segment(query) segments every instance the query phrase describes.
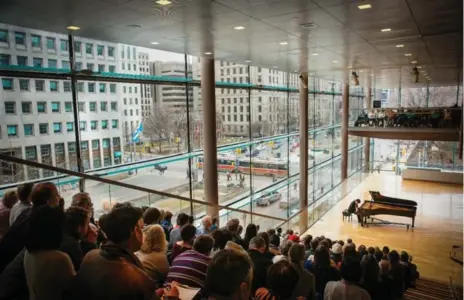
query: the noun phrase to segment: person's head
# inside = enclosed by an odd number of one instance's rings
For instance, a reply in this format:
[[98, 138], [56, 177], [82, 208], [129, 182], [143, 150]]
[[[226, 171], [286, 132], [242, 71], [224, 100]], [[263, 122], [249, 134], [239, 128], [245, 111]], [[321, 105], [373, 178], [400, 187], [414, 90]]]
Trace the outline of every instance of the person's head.
[[58, 207], [54, 207], [47, 205], [43, 205], [38, 207], [32, 212], [28, 228], [26, 234], [25, 246], [28, 252], [33, 253], [46, 250], [55, 250], [59, 249], [63, 236], [65, 221], [65, 213]]
[[352, 244], [353, 242], [351, 238], [348, 238], [347, 241], [348, 244]]
[[204, 217], [203, 217], [201, 222], [204, 229], [205, 228], [206, 230], [210, 230], [210, 229], [212, 225], [212, 218], [210, 216], [206, 216]]
[[340, 244], [342, 247], [345, 245], [345, 242], [342, 240], [340, 240], [336, 243]]
[[281, 235], [282, 233], [282, 227], [281, 229], [280, 227], [276, 229], [277, 234]]
[[343, 251], [343, 250], [342, 246], [338, 243], [335, 243], [332, 247], [331, 249], [332, 253], [334, 256], [338, 256], [342, 255]]
[[247, 256], [232, 250], [221, 250], [213, 257], [209, 263], [207, 270], [205, 282], [205, 289], [210, 296], [219, 300], [248, 300], [251, 295], [251, 283], [253, 275], [252, 266], [250, 259]]
[[30, 197], [32, 191], [34, 186], [32, 183], [26, 183], [18, 186], [17, 191], [18, 197], [20, 202], [21, 201], [23, 203], [30, 203], [31, 200]]
[[270, 238], [267, 232], [259, 232], [257, 236], [261, 237], [265, 242], [266, 247], [265, 251], [268, 251], [269, 249], [270, 242]]
[[380, 262], [384, 256], [382, 251], [380, 250], [376, 250], [374, 254], [374, 256], [377, 262]]
[[362, 275], [362, 279], [361, 279], [363, 283], [368, 285], [377, 283], [379, 279], [379, 267], [378, 263], [374, 257], [375, 256], [369, 255], [365, 255], [362, 260], [361, 263]]
[[2, 199], [2, 203], [6, 208], [11, 209], [18, 201], [18, 196], [16, 191], [14, 190], [10, 190], [6, 192], [5, 193]]
[[241, 225], [239, 225], [238, 228], [237, 234], [240, 235], [242, 234], [243, 230], [243, 226]]
[[196, 227], [192, 225], [188, 224], [181, 229], [181, 239], [183, 242], [193, 246], [193, 244], [195, 237], [196, 231]]
[[314, 258], [314, 264], [318, 266], [319, 267], [329, 267], [330, 265], [330, 257], [328, 249], [323, 245], [318, 245], [315, 251]]
[[167, 243], [165, 234], [162, 226], [157, 224], [149, 225], [143, 229], [143, 242], [140, 250], [144, 253], [148, 253], [155, 252], [165, 253], [167, 248]]
[[362, 272], [361, 271], [361, 267], [359, 261], [352, 257], [347, 257], [343, 259], [340, 269], [340, 277], [346, 281], [356, 283], [360, 281]]
[[110, 242], [124, 248], [133, 253], [139, 250], [142, 244], [143, 238], [143, 229], [142, 210], [129, 204], [113, 208], [109, 213], [100, 217], [99, 221], [100, 227]]
[[298, 272], [295, 268], [289, 261], [285, 260], [281, 260], [276, 263], [270, 266], [267, 276], [267, 282], [268, 288], [270, 288], [275, 296], [279, 299], [286, 299], [290, 298], [298, 282], [299, 278]]
[[177, 222], [176, 220], [177, 225], [181, 227], [188, 223], [189, 218], [187, 214], [183, 213], [179, 213], [177, 217]]
[[212, 236], [214, 240], [214, 249], [219, 250], [225, 249], [224, 248], [227, 243], [227, 242], [232, 240], [233, 236], [231, 232], [225, 228], [220, 228], [222, 229], [217, 229], [212, 232]]
[[214, 241], [212, 237], [208, 235], [199, 235], [195, 240], [193, 246], [193, 250], [198, 252], [207, 256], [209, 256], [213, 247], [214, 243]]
[[146, 209], [143, 214], [143, 221], [145, 226], [157, 224], [160, 224], [161, 222], [161, 213], [158, 209], [153, 207], [150, 207]]
[[367, 249], [367, 253], [370, 255], [374, 256], [375, 252], [375, 249], [372, 247], [368, 247]]
[[194, 216], [190, 215], [189, 217], [188, 224], [193, 225], [194, 223]]
[[391, 267], [391, 265], [389, 261], [384, 259], [382, 259], [379, 261], [380, 275], [382, 275], [386, 276], [390, 275]]
[[321, 240], [319, 243], [319, 245], [323, 245], [326, 249], [330, 249], [331, 245], [326, 241], [328, 240], [323, 239], [325, 240]]
[[166, 221], [170, 223], [173, 215], [170, 211], [166, 211], [164, 215], [164, 221]]
[[400, 255], [400, 259], [402, 263], [403, 262], [408, 263], [409, 261], [409, 255], [406, 251], [402, 251]]
[[35, 185], [30, 195], [33, 206], [35, 207], [44, 206], [42, 205], [58, 206], [59, 202], [59, 194], [57, 189], [55, 185], [49, 181], [45, 183], [39, 183]]
[[310, 242], [311, 246], [311, 248], [314, 252], [316, 250], [317, 246], [318, 246], [320, 241], [319, 238], [315, 238]]
[[350, 257], [357, 259], [357, 253], [354, 244], [345, 244], [345, 246], [343, 248], [343, 258]]
[[65, 225], [65, 232], [68, 234], [77, 238], [80, 238], [86, 235], [89, 229], [90, 215], [89, 211], [81, 207], [75, 206], [70, 206], [65, 212], [65, 216], [66, 220]]
[[365, 255], [366, 253], [367, 255], [367, 250], [365, 245], [361, 245], [358, 247], [358, 251], [361, 257]]
[[293, 235], [294, 233], [294, 231], [292, 229], [288, 229], [286, 233], [288, 235]]
[[390, 250], [388, 246], [384, 246], [382, 249], [382, 251], [385, 257], [386, 256], [389, 254]]
[[359, 203], [360, 205], [361, 201], [360, 199], [356, 199], [355, 201], [358, 205]]
[[275, 230], [273, 229], [268, 229], [267, 232], [269, 236], [272, 236], [276, 234]]
[[303, 263], [305, 254], [305, 248], [303, 245], [295, 243], [293, 243], [290, 248], [288, 254], [288, 256], [291, 262], [299, 265]]
[[266, 245], [264, 239], [258, 236], [256, 236], [252, 238], [249, 243], [249, 250], [256, 250], [262, 253], [264, 253], [266, 249]]
[[227, 222], [226, 227], [228, 230], [234, 234], [236, 234], [238, 233], [239, 221], [238, 219], [232, 219]]
[[250, 241], [253, 237], [257, 236], [258, 231], [256, 225], [252, 223], [251, 223], [247, 225], [245, 232], [245, 236], [244, 238], [246, 241]]
[[400, 257], [397, 251], [396, 250], [392, 250], [392, 251], [388, 253], [388, 259], [392, 265], [399, 263]]
[[212, 223], [213, 225], [217, 225], [217, 223], [218, 219], [216, 218], [212, 218]]
[[93, 204], [91, 198], [89, 194], [85, 192], [81, 192], [74, 195], [73, 194], [71, 206], [76, 206], [81, 207], [89, 211], [92, 211], [93, 207]]
[[311, 242], [313, 238], [311, 234], [310, 236], [309, 234], [303, 237], [303, 244], [305, 248], [305, 250], [307, 250], [311, 249]]
[[295, 243], [294, 242], [290, 240], [284, 240], [280, 246], [282, 255], [287, 256], [291, 246]]

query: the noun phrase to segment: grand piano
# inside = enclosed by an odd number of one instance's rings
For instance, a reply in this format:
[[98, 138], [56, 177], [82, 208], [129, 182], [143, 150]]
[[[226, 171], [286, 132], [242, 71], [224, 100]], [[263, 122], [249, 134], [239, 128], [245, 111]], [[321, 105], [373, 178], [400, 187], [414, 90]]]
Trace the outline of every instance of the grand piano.
[[381, 215], [392, 215], [412, 218], [412, 222], [411, 227], [414, 228], [414, 225], [417, 208], [417, 202], [413, 201], [390, 197], [382, 195], [379, 191], [369, 191], [372, 200], [365, 201], [358, 207], [358, 213], [361, 217], [363, 225], [367, 226], [367, 222], [369, 219], [371, 224], [379, 223], [377, 224], [388, 224], [405, 225], [409, 229], [410, 224], [391, 222], [378, 219], [372, 216]]

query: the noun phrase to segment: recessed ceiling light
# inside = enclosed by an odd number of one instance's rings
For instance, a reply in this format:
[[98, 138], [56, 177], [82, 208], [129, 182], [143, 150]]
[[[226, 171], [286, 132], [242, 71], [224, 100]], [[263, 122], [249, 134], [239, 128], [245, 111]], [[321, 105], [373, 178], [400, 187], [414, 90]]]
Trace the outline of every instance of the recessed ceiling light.
[[331, 62], [336, 63], [339, 61], [335, 60]]
[[413, 54], [409, 53], [406, 53], [405, 56], [411, 56]]
[[213, 53], [211, 52], [206, 52], [203, 54], [207, 55], [211, 55]]
[[167, 0], [160, 0], [156, 1], [157, 4], [162, 5], [168, 5], [172, 3], [171, 1]]
[[417, 66], [418, 70], [419, 69], [423, 68], [421, 66]]
[[395, 46], [398, 48], [401, 48], [405, 46], [401, 44], [400, 44]]
[[237, 30], [243, 30], [246, 28], [243, 26], [235, 26], [234, 29]]
[[382, 31], [380, 32], [389, 32], [392, 30], [389, 28], [385, 28], [380, 30]]
[[358, 71], [361, 73], [364, 71], [362, 70]]
[[154, 45], [158, 45], [160, 43], [158, 42], [151, 42], [150, 44]]
[[358, 8], [361, 10], [373, 8], [372, 7], [370, 4], [364, 4], [362, 5], [358, 5]]
[[75, 31], [80, 30], [80, 27], [72, 25], [65, 27], [69, 30]]
[[273, 66], [273, 68], [278, 68], [278, 66]]
[[284, 41], [279, 43], [281, 44], [279, 45], [286, 45], [289, 43]]
[[310, 55], [316, 56], [319, 54], [317, 53], [313, 53]]
[[410, 62], [413, 64], [416, 64], [418, 62], [415, 60]]
[[251, 63], [251, 60], [247, 60], [244, 62], [248, 63]]
[[132, 28], [141, 28], [141, 26], [137, 24], [130, 24], [128, 25], [127, 26], [127, 27]]

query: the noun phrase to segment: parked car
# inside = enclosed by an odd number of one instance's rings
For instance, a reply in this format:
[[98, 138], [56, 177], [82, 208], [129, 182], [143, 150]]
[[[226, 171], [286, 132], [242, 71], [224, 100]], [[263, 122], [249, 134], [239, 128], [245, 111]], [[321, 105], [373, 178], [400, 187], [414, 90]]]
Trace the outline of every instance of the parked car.
[[299, 202], [299, 201], [298, 197], [292, 196], [288, 202], [287, 199], [283, 199], [279, 201], [279, 207], [283, 209], [285, 209], [293, 206], [298, 204]]
[[165, 165], [159, 164], [155, 164], [154, 167], [154, 169], [160, 171], [158, 172], [163, 173], [167, 170], [167, 166]]
[[248, 153], [246, 153], [246, 157], [254, 157], [258, 156], [260, 152], [258, 151], [260, 150], [254, 149], [256, 150], [252, 150], [251, 155], [248, 151]]
[[270, 204], [280, 200], [282, 197], [282, 196], [279, 192], [275, 191], [265, 195], [261, 196], [256, 202], [257, 205], [260, 206], [266, 206], [270, 205]]

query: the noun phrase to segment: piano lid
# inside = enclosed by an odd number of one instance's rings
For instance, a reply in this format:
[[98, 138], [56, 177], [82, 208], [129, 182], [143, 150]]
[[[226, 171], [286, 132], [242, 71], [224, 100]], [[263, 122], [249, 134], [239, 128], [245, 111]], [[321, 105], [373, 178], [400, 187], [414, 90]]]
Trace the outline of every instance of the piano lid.
[[369, 191], [373, 201], [383, 202], [401, 205], [416, 206], [418, 205], [417, 202], [409, 200], [405, 200], [403, 199], [385, 196], [380, 193], [381, 192], [375, 191]]

